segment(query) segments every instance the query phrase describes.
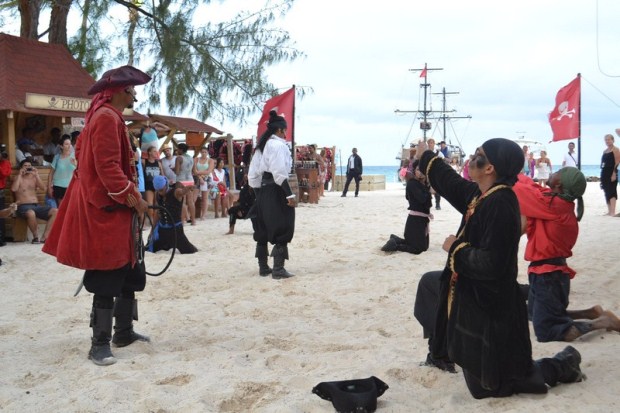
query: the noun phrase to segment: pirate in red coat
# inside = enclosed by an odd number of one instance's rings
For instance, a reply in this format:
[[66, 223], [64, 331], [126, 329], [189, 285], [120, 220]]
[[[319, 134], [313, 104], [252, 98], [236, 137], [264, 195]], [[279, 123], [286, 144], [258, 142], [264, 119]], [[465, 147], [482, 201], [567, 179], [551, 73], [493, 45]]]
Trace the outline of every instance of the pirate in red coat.
[[[132, 227], [133, 213], [143, 214], [147, 209], [147, 203], [142, 199], [137, 187], [137, 177], [134, 153], [122, 115], [124, 108], [132, 108], [136, 99], [134, 86], [145, 84], [151, 80], [150, 76], [131, 66], [123, 66], [106, 72], [88, 91], [88, 95], [94, 95], [85, 119], [85, 127], [78, 140], [75, 151], [78, 167], [68, 188], [56, 221], [42, 250], [57, 257], [59, 263], [85, 270], [83, 281], [85, 289], [94, 294], [90, 323], [93, 333], [89, 357], [96, 365], [109, 365], [116, 362], [110, 348], [110, 338], [117, 347], [127, 346], [137, 340], [149, 342], [149, 338], [133, 332], [132, 320], [137, 320], [137, 304], [134, 292], [144, 290], [146, 279], [143, 264], [137, 264]], [[111, 338], [113, 317], [115, 317], [114, 336]]]

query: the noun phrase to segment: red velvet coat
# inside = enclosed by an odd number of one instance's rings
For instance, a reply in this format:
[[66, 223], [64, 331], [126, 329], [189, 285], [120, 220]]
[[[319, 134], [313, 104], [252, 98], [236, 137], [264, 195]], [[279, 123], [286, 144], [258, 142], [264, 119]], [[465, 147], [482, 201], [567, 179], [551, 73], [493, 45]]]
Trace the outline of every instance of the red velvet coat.
[[[43, 247], [43, 252], [56, 256], [59, 263], [82, 269], [111, 270], [135, 262], [135, 257], [131, 231], [132, 209], [141, 197], [136, 186], [137, 180], [134, 153], [130, 144], [128, 132], [120, 112], [106, 104], [95, 112], [79, 137], [75, 152], [78, 165], [62, 203], [52, 229]], [[114, 211], [108, 212], [104, 207], [115, 207]]]

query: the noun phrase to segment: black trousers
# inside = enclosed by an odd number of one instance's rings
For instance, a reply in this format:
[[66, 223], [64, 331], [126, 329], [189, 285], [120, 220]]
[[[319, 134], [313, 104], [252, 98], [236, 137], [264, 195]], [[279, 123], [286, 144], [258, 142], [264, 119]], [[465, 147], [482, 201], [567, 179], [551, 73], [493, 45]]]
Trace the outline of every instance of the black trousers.
[[405, 227], [404, 235], [405, 239], [397, 238], [397, 247], [399, 251], [408, 252], [414, 254], [419, 254], [427, 250], [429, 246], [429, 237], [427, 233], [429, 218], [418, 216], [408, 215]]
[[350, 184], [351, 180], [355, 180], [356, 189], [355, 190], [355, 195], [358, 195], [359, 191], [359, 183], [361, 179], [361, 175], [359, 173], [355, 172], [349, 172], [348, 174], [347, 172], [347, 177], [343, 192], [343, 195], [346, 195], [347, 192]]
[[432, 271], [424, 274], [419, 281], [416, 296], [414, 307], [414, 316], [419, 321], [423, 328], [424, 338], [427, 338], [429, 342], [429, 351], [432, 342], [439, 298], [440, 282], [442, 271]]
[[295, 223], [295, 208], [289, 206], [283, 189], [275, 183], [262, 186], [260, 190], [256, 192], [256, 218], [252, 219], [254, 231], [253, 238], [260, 245], [266, 245], [268, 242], [272, 244], [286, 244], [291, 242], [294, 235]]
[[131, 264], [127, 264], [120, 268], [112, 270], [86, 270], [84, 274], [84, 287], [89, 292], [99, 296], [112, 297], [126, 296], [127, 294], [131, 295], [135, 292], [144, 290], [146, 281], [146, 277], [144, 264], [139, 265], [137, 264], [131, 268]]
[[235, 206], [233, 206], [228, 209], [229, 222], [229, 226], [233, 226], [234, 227], [237, 219], [246, 219], [247, 217], [247, 211], [246, 211], [239, 205]]

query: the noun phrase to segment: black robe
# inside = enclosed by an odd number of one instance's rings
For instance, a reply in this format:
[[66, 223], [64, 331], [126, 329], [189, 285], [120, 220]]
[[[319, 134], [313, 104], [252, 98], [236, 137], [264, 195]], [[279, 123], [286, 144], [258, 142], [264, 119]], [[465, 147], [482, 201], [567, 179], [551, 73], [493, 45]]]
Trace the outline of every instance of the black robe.
[[[518, 250], [520, 235], [520, 213], [517, 198], [511, 188], [501, 188], [482, 199], [469, 219], [465, 231], [453, 245], [450, 250], [447, 264], [442, 274], [440, 293], [432, 352], [435, 358], [447, 357], [480, 381], [482, 388], [501, 393], [510, 392], [511, 383], [524, 379], [532, 370], [532, 353], [525, 299], [520, 292], [517, 281], [518, 267]], [[458, 234], [462, 230], [470, 201], [482, 195], [477, 184], [464, 179], [448, 165], [438, 159], [432, 163], [427, 175], [433, 188], [463, 215]], [[453, 270], [458, 274], [450, 316], [447, 305], [451, 278]], [[420, 161], [420, 171], [426, 172], [427, 166], [436, 155], [426, 151]]]
[[[404, 233], [405, 246], [399, 243], [398, 250], [418, 254], [428, 250], [429, 242], [428, 227], [430, 219], [422, 216], [408, 215], [406, 222]], [[432, 204], [430, 189], [423, 183], [415, 179], [411, 179], [407, 182], [406, 189], [406, 198], [409, 203], [409, 210], [420, 212], [429, 215]]]
[[182, 221], [182, 201], [178, 200], [175, 195], [175, 189], [173, 188], [168, 190], [164, 197], [157, 193], [157, 204], [167, 209], [159, 211], [159, 220], [153, 234], [153, 240], [149, 240], [149, 251], [156, 252], [160, 250], [168, 250], [176, 247], [181, 254], [192, 254], [199, 251], [187, 238], [184, 232]]

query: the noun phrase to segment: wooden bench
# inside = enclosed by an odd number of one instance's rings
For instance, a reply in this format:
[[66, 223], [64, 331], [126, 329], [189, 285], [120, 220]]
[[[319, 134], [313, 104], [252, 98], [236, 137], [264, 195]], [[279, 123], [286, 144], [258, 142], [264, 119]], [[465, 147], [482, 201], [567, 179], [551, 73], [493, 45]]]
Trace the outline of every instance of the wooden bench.
[[[5, 218], [5, 240], [11, 240], [14, 242], [23, 242], [28, 240], [28, 228], [26, 219], [18, 217], [12, 217], [8, 218]], [[11, 177], [7, 181], [5, 192], [5, 206], [7, 207], [14, 202], [14, 195], [10, 188], [15, 176], [19, 173], [19, 169], [12, 169]], [[44, 184], [47, 188], [48, 179], [51, 167], [37, 167], [40, 176]], [[40, 205], [44, 205], [45, 201], [46, 191], [44, 190], [37, 189], [37, 200]], [[46, 225], [48, 222], [37, 218], [38, 225]], [[42, 235], [41, 229], [38, 236]]]

